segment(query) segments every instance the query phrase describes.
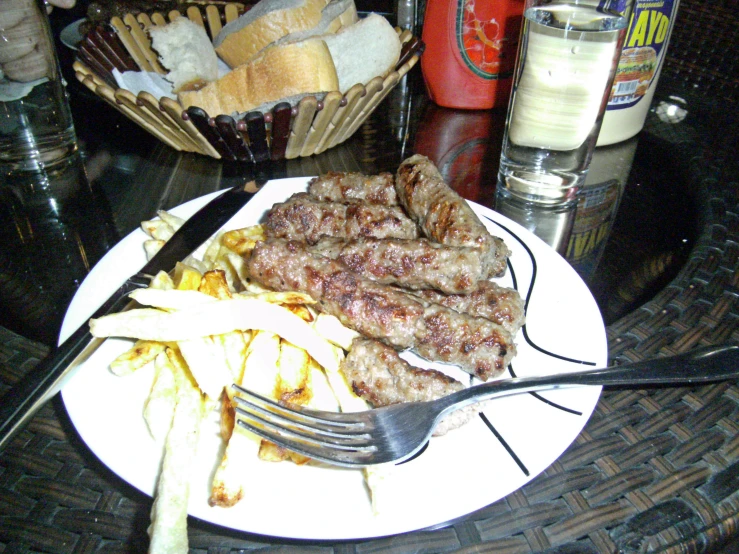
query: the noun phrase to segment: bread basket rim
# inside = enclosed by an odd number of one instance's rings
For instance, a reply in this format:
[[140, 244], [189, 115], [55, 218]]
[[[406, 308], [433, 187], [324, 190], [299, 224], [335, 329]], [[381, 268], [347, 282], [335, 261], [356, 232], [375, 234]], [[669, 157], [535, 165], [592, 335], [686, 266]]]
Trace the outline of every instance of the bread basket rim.
[[[73, 65], [76, 78], [91, 91], [116, 107], [167, 144], [181, 150], [191, 150], [218, 158], [223, 156], [198, 130], [187, 124], [188, 112], [179, 101], [165, 96], [158, 98], [145, 91], [134, 95], [132, 91], [118, 86], [113, 77], [112, 70], [116, 63], [122, 64], [120, 52], [116, 53], [114, 46], [107, 43], [108, 38], [115, 35], [136, 69], [142, 72], [141, 64], [131, 55], [130, 46], [121, 37], [121, 29], [127, 29], [130, 35], [133, 21], [137, 23], [139, 31], [146, 31], [140, 16], [129, 13], [122, 17], [113, 16], [107, 26], [97, 26], [86, 33]], [[361, 83], [356, 84], [343, 94], [339, 91], [331, 91], [318, 95], [308, 95], [291, 107], [291, 118], [295, 118], [303, 105], [315, 103], [316, 114], [322, 110], [327, 98], [333, 102], [339, 94], [339, 107], [345, 107], [352, 102], [357, 103], [366, 97], [369, 89], [373, 96], [389, 92], [417, 63], [423, 51], [423, 42], [409, 31], [395, 27], [402, 45], [401, 56], [394, 70], [385, 75], [378, 75], [365, 85]], [[240, 124], [251, 114], [262, 114], [268, 127], [271, 122], [271, 108], [264, 110], [261, 106], [241, 114], [206, 114], [209, 126], [214, 126], [214, 120], [219, 117], [228, 117]], [[185, 128], [184, 145], [172, 140], [171, 133], [163, 129], [157, 129], [157, 119], [166, 124], [166, 119], [174, 119], [174, 125]], [[201, 8], [213, 5], [222, 10], [226, 5], [243, 6], [241, 2], [200, 2], [192, 6], [202, 15]], [[151, 108], [152, 101], [159, 103], [158, 110], [164, 115], [136, 114], [136, 108]], [[168, 21], [171, 15], [154, 11], [144, 13], [151, 20]], [[100, 55], [114, 57], [109, 70], [94, 58], [96, 50]], [[373, 111], [381, 99], [372, 106], [365, 116]], [[193, 20], [192, 13], [189, 9], [184, 15]], [[353, 131], [344, 135], [341, 142], [352, 135]], [[269, 103], [273, 106], [280, 102], [279, 98], [276, 103]], [[368, 98], [367, 105], [373, 101]]]

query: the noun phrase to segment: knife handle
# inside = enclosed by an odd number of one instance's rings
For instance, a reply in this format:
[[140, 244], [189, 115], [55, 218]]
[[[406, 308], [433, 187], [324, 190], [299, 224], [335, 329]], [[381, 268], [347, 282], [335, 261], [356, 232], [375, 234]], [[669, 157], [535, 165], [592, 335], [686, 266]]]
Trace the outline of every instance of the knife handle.
[[[56, 394], [67, 377], [99, 347], [103, 340], [94, 338], [90, 335], [88, 322], [86, 322], [36, 366], [25, 375], [0, 400], [0, 453], [10, 443], [12, 439], [28, 422], [43, 404]], [[127, 294], [136, 288], [140, 288], [140, 283], [130, 279], [124, 283], [91, 317], [99, 317], [108, 313], [120, 311], [132, 303]]]

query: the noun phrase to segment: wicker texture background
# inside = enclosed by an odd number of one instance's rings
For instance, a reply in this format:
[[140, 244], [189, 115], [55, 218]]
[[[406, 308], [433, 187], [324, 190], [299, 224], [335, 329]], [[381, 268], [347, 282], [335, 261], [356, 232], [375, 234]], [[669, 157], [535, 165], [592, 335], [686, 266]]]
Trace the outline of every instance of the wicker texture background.
[[[278, 542], [231, 532], [197, 521], [189, 522], [191, 552], [216, 554], [247, 551], [336, 553], [539, 552], [581, 553], [598, 552], [713, 552], [728, 539], [739, 534], [739, 387], [733, 382], [704, 387], [605, 391], [587, 427], [559, 460], [521, 490], [449, 527], [370, 541], [332, 545]], [[651, 116], [647, 132], [665, 142], [683, 160], [691, 183], [699, 192], [696, 209], [702, 214], [702, 231], [687, 263], [676, 279], [652, 300], [607, 328], [612, 363], [685, 351], [700, 344], [739, 343], [739, 266], [739, 173], [737, 160], [737, 116], [727, 121], [715, 102], [726, 100], [737, 83], [716, 83], [706, 65], [671, 60], [663, 76], [665, 89], [681, 90], [696, 77], [695, 97], [687, 103], [696, 133]], [[63, 407], [56, 401], [46, 406], [0, 458], [0, 552], [103, 553], [144, 552], [151, 499], [132, 489], [94, 459], [69, 426]], [[0, 328], [0, 379], [3, 391], [41, 358], [45, 349]], [[712, 7], [683, 0], [682, 14], [695, 13], [713, 20]], [[725, 21], [723, 36], [711, 27], [710, 42], [732, 40], [736, 29]], [[694, 38], [688, 26], [676, 28], [674, 47]], [[707, 133], [713, 137], [698, 148], [693, 138]]]

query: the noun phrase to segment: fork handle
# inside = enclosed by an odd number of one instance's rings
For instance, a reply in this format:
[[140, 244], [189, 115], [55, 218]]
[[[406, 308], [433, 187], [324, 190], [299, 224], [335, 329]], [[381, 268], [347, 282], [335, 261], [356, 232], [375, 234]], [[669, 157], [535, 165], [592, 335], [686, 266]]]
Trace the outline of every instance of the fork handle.
[[553, 375], [532, 377], [522, 377], [489, 382], [467, 388], [442, 398], [439, 402], [447, 405], [442, 409], [444, 413], [472, 403], [495, 397], [530, 391], [584, 385], [616, 386], [620, 385], [639, 386], [667, 384], [673, 385], [682, 384], [690, 385], [739, 378], [739, 346], [723, 345], [697, 348], [681, 354], [592, 370], [561, 373]]

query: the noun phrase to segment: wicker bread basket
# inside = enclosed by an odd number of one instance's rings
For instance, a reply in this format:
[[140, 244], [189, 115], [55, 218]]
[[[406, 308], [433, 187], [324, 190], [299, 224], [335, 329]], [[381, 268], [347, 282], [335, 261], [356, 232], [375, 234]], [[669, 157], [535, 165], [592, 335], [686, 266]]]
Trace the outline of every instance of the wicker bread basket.
[[357, 84], [343, 95], [337, 91], [330, 92], [320, 101], [312, 96], [304, 98], [294, 107], [282, 102], [266, 113], [256, 111], [248, 113], [240, 121], [223, 114], [208, 114], [196, 106], [185, 110], [181, 104], [167, 97], [157, 98], [145, 91], [135, 95], [130, 91], [118, 87], [112, 73], [112, 69], [166, 72], [158, 62], [146, 30], [153, 25], [163, 25], [176, 18], [184, 16], [204, 26], [212, 40], [225, 24], [239, 17], [246, 9], [242, 3], [206, 2], [189, 4], [167, 14], [157, 13], [112, 17], [109, 26], [96, 28], [87, 33], [80, 45], [74, 67], [76, 78], [90, 90], [169, 146], [181, 151], [194, 152], [220, 159], [257, 162], [303, 157], [320, 153], [345, 141], [350, 137], [405, 74], [416, 64], [423, 49], [422, 42], [407, 31], [398, 31], [403, 46], [400, 59], [395, 70], [385, 77], [375, 77], [367, 85]]

